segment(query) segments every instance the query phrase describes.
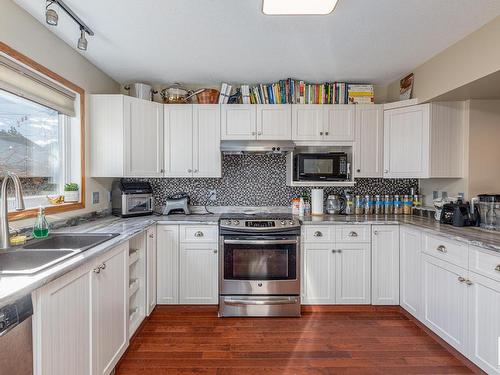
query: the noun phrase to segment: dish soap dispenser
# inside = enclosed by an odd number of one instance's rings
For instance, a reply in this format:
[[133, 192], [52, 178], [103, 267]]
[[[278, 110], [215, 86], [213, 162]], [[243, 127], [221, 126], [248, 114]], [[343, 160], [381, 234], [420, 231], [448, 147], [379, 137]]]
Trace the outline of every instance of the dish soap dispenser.
[[39, 210], [37, 218], [33, 229], [33, 236], [36, 238], [44, 238], [48, 236], [49, 234], [49, 225], [45, 216], [45, 211], [43, 207], [40, 207]]

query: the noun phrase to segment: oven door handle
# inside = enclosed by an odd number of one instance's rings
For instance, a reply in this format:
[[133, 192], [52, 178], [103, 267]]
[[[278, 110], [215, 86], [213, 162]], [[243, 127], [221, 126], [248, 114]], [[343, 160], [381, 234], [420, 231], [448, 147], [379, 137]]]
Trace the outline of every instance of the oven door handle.
[[298, 298], [274, 299], [265, 300], [253, 299], [243, 299], [225, 298], [224, 303], [228, 305], [260, 305], [258, 306], [267, 305], [276, 305], [295, 304], [298, 302]]
[[296, 240], [237, 240], [225, 239], [223, 244], [234, 244], [255, 245], [265, 245], [284, 244], [296, 244], [299, 242]]

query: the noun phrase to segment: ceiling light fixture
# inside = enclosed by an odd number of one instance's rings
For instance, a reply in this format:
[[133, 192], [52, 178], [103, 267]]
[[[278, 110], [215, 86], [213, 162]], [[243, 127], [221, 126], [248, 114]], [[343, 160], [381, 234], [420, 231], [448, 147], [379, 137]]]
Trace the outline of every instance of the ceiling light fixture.
[[336, 6], [338, 0], [263, 0], [263, 5], [262, 10], [264, 14], [269, 15], [326, 15], [332, 13]]
[[57, 12], [53, 9], [49, 9], [50, 6], [54, 4], [58, 5], [64, 12], [68, 14], [73, 21], [79, 25], [80, 29], [80, 37], [77, 44], [78, 49], [83, 50], [87, 50], [88, 41], [87, 41], [85, 33], [93, 37], [94, 32], [75, 14], [70, 7], [65, 4], [63, 0], [46, 0], [46, 23], [52, 26], [57, 26], [58, 22], [58, 16]]
[[57, 12], [53, 9], [49, 9], [49, 8], [53, 3], [53, 1], [49, 0], [46, 3], [46, 14], [45, 12], [46, 22], [47, 24], [53, 26], [57, 26], [58, 22], [58, 16]]

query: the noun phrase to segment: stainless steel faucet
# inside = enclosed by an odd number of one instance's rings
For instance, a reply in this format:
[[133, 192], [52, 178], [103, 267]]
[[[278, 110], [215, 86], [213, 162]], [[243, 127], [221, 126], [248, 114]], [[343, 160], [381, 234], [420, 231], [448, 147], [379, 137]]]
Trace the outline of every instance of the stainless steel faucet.
[[7, 249], [11, 247], [10, 242], [10, 236], [8, 218], [8, 210], [7, 191], [7, 187], [9, 180], [13, 181], [15, 189], [16, 207], [14, 208], [18, 211], [21, 211], [25, 209], [24, 201], [21, 183], [18, 176], [15, 174], [10, 172], [6, 172], [2, 184], [0, 194], [0, 249]]

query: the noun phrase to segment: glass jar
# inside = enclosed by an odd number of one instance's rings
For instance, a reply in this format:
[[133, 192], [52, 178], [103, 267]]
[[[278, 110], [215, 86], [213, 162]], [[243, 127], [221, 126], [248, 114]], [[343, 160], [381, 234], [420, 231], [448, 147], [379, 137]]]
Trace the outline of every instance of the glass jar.
[[394, 213], [395, 215], [399, 215], [403, 214], [403, 203], [401, 199], [400, 195], [394, 195], [393, 206], [394, 204]]
[[403, 214], [407, 215], [411, 215], [412, 214], [412, 210], [413, 202], [410, 196], [408, 195], [404, 195], [403, 200]]
[[346, 194], [345, 197], [346, 202], [345, 209], [345, 214], [350, 215], [354, 214], [354, 205], [353, 196], [350, 194]]
[[392, 197], [389, 195], [385, 195], [384, 198], [384, 214], [387, 215], [392, 215], [394, 212], [394, 207]]
[[423, 203], [423, 196], [421, 195], [414, 195], [413, 198], [413, 205], [416, 207], [421, 207]]
[[382, 199], [380, 195], [375, 195], [375, 199], [374, 210], [375, 215], [382, 215], [384, 212], [384, 204]]
[[364, 201], [362, 196], [360, 195], [356, 195], [355, 198], [354, 206], [355, 208], [355, 214], [358, 215], [363, 215], [364, 213]]
[[373, 215], [374, 211], [374, 203], [375, 203], [373, 199], [374, 198], [369, 195], [365, 195], [364, 200], [364, 205], [365, 215]]

